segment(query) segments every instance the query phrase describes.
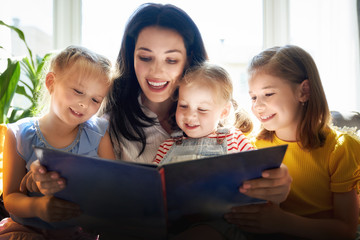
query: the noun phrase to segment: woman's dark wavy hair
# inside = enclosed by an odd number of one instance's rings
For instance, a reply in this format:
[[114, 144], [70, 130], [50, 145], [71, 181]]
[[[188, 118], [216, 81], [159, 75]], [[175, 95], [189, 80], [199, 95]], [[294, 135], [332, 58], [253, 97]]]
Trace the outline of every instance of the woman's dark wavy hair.
[[[293, 45], [286, 45], [282, 47], [275, 47], [265, 50], [253, 58], [249, 66], [248, 71], [250, 78], [259, 73], [263, 73], [284, 79], [293, 84], [300, 84], [307, 79], [310, 87], [310, 95], [308, 101], [303, 104], [300, 123], [297, 129], [297, 137], [301, 147], [308, 150], [315, 149], [324, 145], [331, 118], [329, 109], [325, 94], [317, 67], [311, 55], [301, 48]], [[275, 132], [269, 131], [262, 127], [260, 132], [256, 138], [273, 141]]]
[[[140, 156], [146, 148], [146, 137], [143, 128], [151, 126], [155, 123], [155, 119], [147, 117], [143, 112], [139, 104], [138, 99], [141, 89], [135, 74], [134, 65], [134, 50], [138, 35], [145, 28], [151, 26], [157, 26], [173, 30], [180, 34], [183, 38], [187, 54], [187, 63], [185, 69], [207, 60], [207, 55], [201, 35], [196, 25], [187, 13], [175, 6], [170, 4], [161, 4], [147, 3], [140, 6], [133, 14], [128, 21], [124, 33], [117, 61], [117, 67], [119, 71], [119, 77], [115, 79], [106, 104], [105, 111], [109, 118], [110, 124], [109, 130], [112, 142], [116, 153], [119, 153], [120, 149], [121, 137], [133, 141], [138, 141], [142, 143], [142, 148], [139, 154]], [[176, 102], [171, 109], [170, 116], [174, 114], [176, 107]]]

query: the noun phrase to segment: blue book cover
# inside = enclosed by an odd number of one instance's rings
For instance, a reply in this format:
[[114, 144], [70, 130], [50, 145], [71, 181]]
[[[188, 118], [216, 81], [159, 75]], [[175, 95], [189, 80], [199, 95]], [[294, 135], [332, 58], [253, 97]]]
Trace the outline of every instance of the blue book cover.
[[174, 232], [181, 231], [190, 225], [197, 222], [220, 219], [232, 206], [264, 202], [264, 200], [251, 198], [239, 192], [239, 187], [243, 181], [261, 177], [262, 170], [280, 167], [287, 145], [279, 146], [189, 161], [166, 164], [160, 166], [102, 159], [77, 155], [57, 150], [35, 147], [35, 151], [41, 163], [50, 171], [58, 171], [66, 180], [67, 187], [54, 196], [79, 204], [84, 214], [69, 222], [96, 231], [105, 231], [113, 229], [117, 232], [152, 239], [158, 239], [165, 238], [169, 229]]

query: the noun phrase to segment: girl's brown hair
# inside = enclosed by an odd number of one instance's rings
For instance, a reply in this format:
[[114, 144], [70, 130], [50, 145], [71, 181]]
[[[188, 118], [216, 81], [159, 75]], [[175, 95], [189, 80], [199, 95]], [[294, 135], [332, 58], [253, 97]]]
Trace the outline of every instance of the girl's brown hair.
[[[267, 74], [286, 80], [293, 84], [300, 84], [305, 80], [309, 81], [310, 92], [308, 101], [304, 103], [302, 110], [301, 119], [297, 129], [297, 136], [299, 144], [302, 148], [310, 150], [323, 146], [326, 139], [326, 130], [329, 126], [331, 117], [326, 98], [321, 81], [318, 70], [314, 61], [310, 54], [305, 51], [301, 48], [293, 45], [288, 45], [281, 47], [275, 47], [267, 49], [254, 57], [251, 62], [248, 69], [249, 76], [250, 78], [259, 72]], [[266, 130], [262, 127], [260, 132], [256, 138], [273, 141], [275, 132]]]

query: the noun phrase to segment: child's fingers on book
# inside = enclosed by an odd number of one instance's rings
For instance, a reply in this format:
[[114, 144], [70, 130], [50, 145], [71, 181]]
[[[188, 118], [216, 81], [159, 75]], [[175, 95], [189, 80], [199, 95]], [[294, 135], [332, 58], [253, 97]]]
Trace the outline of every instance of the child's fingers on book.
[[35, 181], [52, 181], [56, 180], [60, 178], [60, 176], [57, 172], [51, 171], [53, 172], [39, 173], [32, 171], [33, 177]]
[[46, 181], [38, 182], [38, 187], [40, 192], [45, 195], [52, 195], [61, 190], [65, 187], [65, 180], [63, 179], [61, 184], [60, 185], [58, 181]]
[[269, 188], [271, 189], [277, 187], [290, 188], [290, 187], [292, 180], [290, 176], [288, 176], [290, 175], [276, 178], [261, 178], [244, 181], [242, 188], [249, 189], [265, 188]]
[[285, 164], [281, 164], [279, 168], [277, 168], [265, 170], [262, 173], [262, 177], [267, 178], [288, 178], [289, 176], [289, 174], [287, 166]]
[[43, 166], [41, 164], [39, 160], [36, 160], [32, 162], [30, 166], [30, 171], [32, 171], [38, 173], [46, 173], [46, 168]]
[[37, 186], [35, 181], [33, 179], [32, 173], [30, 170], [23, 178], [20, 184], [20, 191], [25, 193], [25, 192], [29, 191], [30, 192], [38, 192], [39, 190]]
[[282, 196], [284, 191], [283, 187], [275, 187], [273, 188], [256, 188], [248, 189], [244, 194], [250, 197], [252, 197], [267, 200], [267, 201], [278, 202], [283, 198]]

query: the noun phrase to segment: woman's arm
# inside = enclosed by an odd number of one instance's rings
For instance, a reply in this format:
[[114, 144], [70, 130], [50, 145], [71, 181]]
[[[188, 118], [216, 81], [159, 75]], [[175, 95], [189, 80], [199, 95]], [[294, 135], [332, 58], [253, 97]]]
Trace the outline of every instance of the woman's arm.
[[245, 181], [238, 191], [252, 197], [263, 199], [276, 203], [280, 203], [286, 200], [290, 190], [292, 179], [288, 172], [288, 168], [283, 164], [281, 164], [280, 168], [268, 170], [265, 170], [262, 174], [262, 178], [258, 179], [251, 180]]

